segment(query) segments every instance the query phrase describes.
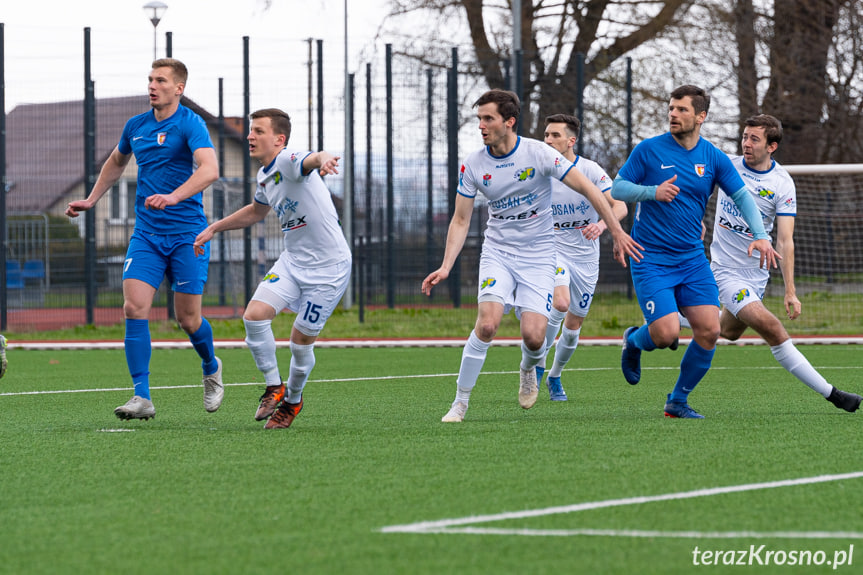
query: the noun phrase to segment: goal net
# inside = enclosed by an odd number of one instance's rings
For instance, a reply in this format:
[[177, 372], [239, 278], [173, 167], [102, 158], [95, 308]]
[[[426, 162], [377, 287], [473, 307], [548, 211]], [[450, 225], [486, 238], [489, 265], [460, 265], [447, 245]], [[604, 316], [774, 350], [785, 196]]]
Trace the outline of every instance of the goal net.
[[[795, 220], [795, 283], [797, 296], [802, 303], [802, 315], [792, 322], [785, 317], [783, 302], [785, 287], [780, 270], [773, 270], [765, 295], [765, 305], [783, 320], [789, 332], [793, 334], [863, 334], [863, 164], [844, 164], [840, 165], [784, 165], [795, 181], [797, 193], [797, 216]], [[710, 222], [707, 232], [712, 232], [713, 209], [704, 222]]]

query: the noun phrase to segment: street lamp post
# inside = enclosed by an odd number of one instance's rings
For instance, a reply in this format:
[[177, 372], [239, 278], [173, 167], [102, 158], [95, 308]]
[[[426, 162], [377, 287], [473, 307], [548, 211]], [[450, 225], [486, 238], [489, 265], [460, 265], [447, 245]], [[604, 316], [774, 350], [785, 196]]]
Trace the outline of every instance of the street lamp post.
[[168, 7], [165, 3], [158, 1], [151, 1], [144, 5], [143, 8], [147, 14], [154, 28], [154, 60], [157, 59], [157, 27], [164, 13]]

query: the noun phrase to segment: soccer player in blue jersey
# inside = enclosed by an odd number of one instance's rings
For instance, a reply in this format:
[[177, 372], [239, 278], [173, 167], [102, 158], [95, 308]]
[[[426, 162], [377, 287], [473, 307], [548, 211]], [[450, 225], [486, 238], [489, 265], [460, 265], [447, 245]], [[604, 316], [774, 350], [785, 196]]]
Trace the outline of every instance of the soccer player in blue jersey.
[[646, 140], [637, 145], [616, 178], [612, 190], [613, 197], [628, 202], [637, 202], [632, 237], [644, 247], [644, 258], [631, 266], [632, 281], [647, 324], [624, 331], [621, 365], [625, 380], [632, 385], [639, 383], [641, 372], [641, 352], [675, 345], [680, 328], [678, 310], [685, 315], [692, 327], [693, 337], [681, 361], [679, 377], [665, 404], [664, 412], [667, 417], [700, 419], [704, 417], [688, 405], [688, 396], [709, 370], [720, 330], [718, 289], [704, 252], [702, 225], [706, 204], [716, 184], [729, 196], [751, 231], [753, 238], [747, 249], [748, 254], [759, 251], [759, 267], [776, 267], [778, 255], [773, 249], [757, 207], [731, 160], [699, 134], [708, 112], [711, 97], [702, 89], [688, 84], [672, 91], [668, 108], [669, 132]]
[[202, 362], [205, 410], [215, 412], [223, 400], [222, 363], [215, 355], [211, 325], [202, 316], [202, 295], [208, 272], [209, 253], [196, 258], [193, 248], [194, 237], [208, 225], [202, 203], [202, 191], [219, 177], [215, 151], [203, 119], [180, 103], [188, 76], [186, 66], [177, 59], [155, 59], [149, 76], [148, 87], [151, 110], [128, 120], [117, 145], [103, 166], [90, 194], [86, 199], [69, 203], [65, 212], [70, 218], [92, 208], [122, 175], [133, 154], [138, 166], [137, 190], [135, 207], [136, 221], [127, 251], [123, 274], [124, 311], [126, 328], [124, 344], [128, 366], [134, 387], [134, 397], [113, 411], [119, 419], [149, 419], [156, 414], [150, 394], [149, 375], [151, 344], [148, 319], [153, 299], [163, 279], [167, 277], [175, 293], [174, 300], [177, 321], [189, 337]]
[[[724, 307], [720, 320], [721, 336], [732, 341], [737, 340], [749, 326], [767, 342], [776, 360], [790, 373], [839, 408], [851, 412], [860, 408], [861, 396], [841, 390], [832, 385], [818, 372], [795, 346], [783, 324], [762, 302], [770, 271], [758, 267], [758, 259], [747, 254], [746, 248], [752, 237], [726, 194], [719, 192], [711, 250], [711, 265], [719, 290], [720, 300]], [[763, 114], [747, 118], [742, 137], [742, 155], [733, 157], [732, 162], [746, 184], [761, 214], [768, 234], [776, 225], [777, 251], [783, 256], [780, 265], [785, 287], [784, 304], [787, 317], [792, 320], [800, 316], [802, 305], [796, 294], [794, 278], [794, 225], [797, 212], [796, 188], [790, 174], [772, 158], [783, 136], [781, 121], [773, 116]]]
[[551, 203], [551, 179], [558, 179], [585, 196], [602, 217], [614, 239], [615, 258], [625, 266], [625, 254], [636, 260], [640, 257], [639, 246], [622, 229], [604, 196], [572, 163], [551, 147], [539, 141], [518, 136], [515, 130], [520, 110], [520, 101], [515, 93], [502, 90], [489, 90], [476, 101], [477, 117], [485, 146], [467, 157], [461, 167], [455, 210], [449, 227], [442, 265], [425, 278], [420, 289], [429, 296], [434, 286], [447, 278], [464, 244], [477, 194], [482, 193], [488, 200], [489, 219], [481, 254], [477, 320], [464, 349], [457, 384], [456, 397], [442, 422], [462, 422], [467, 411], [469, 398], [503, 316], [511, 306], [519, 316], [522, 336], [519, 394], [521, 408], [530, 409], [539, 395], [535, 368], [545, 353], [545, 333], [553, 296], [555, 264], [547, 255], [554, 253], [554, 236]]

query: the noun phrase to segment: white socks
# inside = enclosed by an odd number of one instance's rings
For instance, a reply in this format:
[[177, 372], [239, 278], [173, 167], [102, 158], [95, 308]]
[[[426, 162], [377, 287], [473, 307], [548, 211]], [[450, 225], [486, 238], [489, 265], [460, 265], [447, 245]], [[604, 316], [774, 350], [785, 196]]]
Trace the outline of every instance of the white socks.
[[[548, 324], [546, 333], [545, 348], [546, 355], [554, 344], [556, 338], [561, 325], [566, 315], [566, 312], [562, 312], [552, 307], [548, 320]], [[544, 356], [541, 366], [545, 367]]]
[[487, 352], [491, 344], [480, 340], [473, 329], [464, 348], [457, 381], [457, 388], [456, 401], [468, 402], [472, 390], [475, 386], [476, 382], [486, 358]]
[[281, 385], [276, 356], [276, 343], [271, 327], [271, 320], [250, 321], [244, 319], [246, 335], [245, 341], [253, 356], [256, 366], [264, 374], [266, 386], [274, 386]]
[[544, 345], [540, 346], [540, 348], [536, 350], [531, 350], [527, 348], [523, 341], [521, 345], [522, 359], [519, 368], [525, 371], [534, 370], [541, 360], [545, 357], [546, 349]]
[[550, 377], [560, 377], [563, 369], [570, 359], [577, 347], [580, 333], [580, 328], [577, 330], [570, 330], [564, 326], [562, 330], [561, 335], [557, 342], [553, 365], [548, 375]]
[[771, 351], [778, 362], [788, 371], [806, 385], [826, 398], [828, 398], [834, 387], [823, 378], [814, 368], [800, 351], [795, 347], [790, 339], [777, 346], [771, 347]]
[[314, 344], [305, 345], [301, 345], [290, 342], [291, 356], [289, 379], [287, 383], [287, 398], [288, 403], [299, 403], [302, 399], [302, 393], [310, 373], [315, 365]]

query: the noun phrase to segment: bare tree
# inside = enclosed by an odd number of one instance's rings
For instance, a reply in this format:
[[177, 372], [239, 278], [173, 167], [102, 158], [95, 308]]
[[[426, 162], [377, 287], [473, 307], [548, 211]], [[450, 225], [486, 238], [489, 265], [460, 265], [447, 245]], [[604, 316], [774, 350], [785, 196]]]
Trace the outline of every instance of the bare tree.
[[[578, 99], [576, 70], [579, 54], [584, 56], [584, 82], [587, 86], [609, 68], [615, 61], [651, 41], [665, 30], [677, 24], [694, 2], [686, 0], [521, 0], [521, 43], [524, 55], [523, 80], [525, 100], [534, 104], [525, 107], [523, 120], [529, 132], [543, 129], [535, 119], [560, 111], [575, 112]], [[458, 14], [463, 20], [476, 60], [475, 65], [489, 87], [506, 87], [507, 66], [511, 64], [512, 8], [507, 0], [394, 0], [392, 16], [421, 13], [426, 15], [423, 22], [434, 22], [433, 14]], [[444, 20], [445, 35], [440, 28], [433, 32], [435, 38], [453, 38], [454, 25], [451, 17]], [[412, 42], [404, 49], [424, 59], [428, 58], [427, 47], [418, 46], [415, 33]]]

